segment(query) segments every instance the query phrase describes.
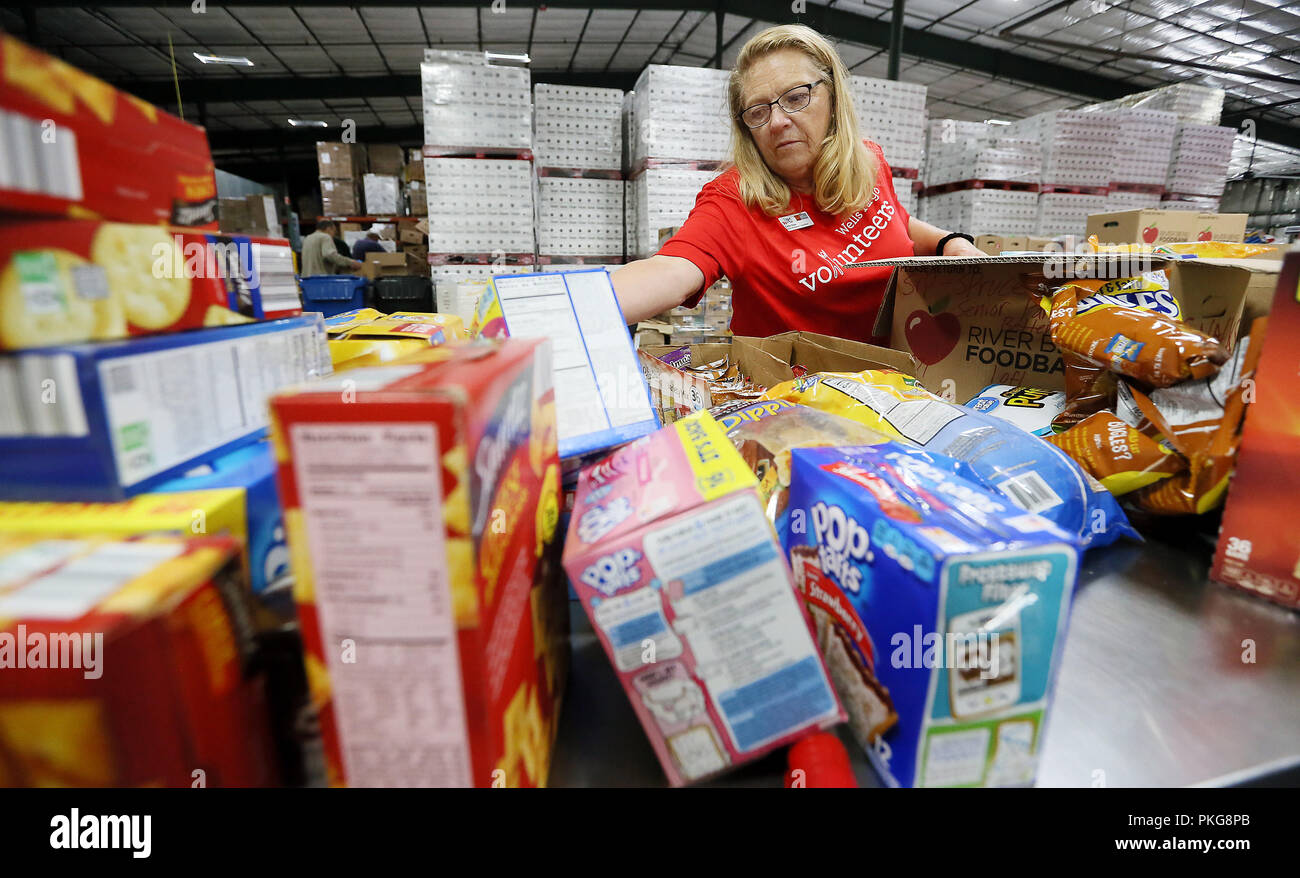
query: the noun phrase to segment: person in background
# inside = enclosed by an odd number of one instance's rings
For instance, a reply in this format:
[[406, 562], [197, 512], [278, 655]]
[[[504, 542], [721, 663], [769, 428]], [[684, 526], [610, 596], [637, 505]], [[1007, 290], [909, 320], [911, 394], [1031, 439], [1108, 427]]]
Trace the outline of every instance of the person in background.
[[364, 262], [366, 253], [387, 251], [380, 242], [379, 225], [372, 225], [367, 231], [365, 236], [353, 245], [350, 257]]
[[628, 264], [610, 275], [625, 317], [631, 324], [680, 305], [693, 308], [706, 288], [725, 275], [733, 289], [732, 331], [738, 335], [767, 336], [790, 330], [804, 330], [878, 344], [887, 343], [873, 332], [892, 267], [848, 268], [849, 264], [909, 256], [982, 256], [968, 235], [951, 233], [911, 217], [895, 196], [892, 171], [878, 145], [862, 136], [851, 100], [848, 71], [828, 40], [804, 25], [782, 25], [759, 32], [740, 50], [728, 87], [732, 147], [730, 167], [703, 187], [687, 220], [654, 256]]
[[362, 267], [360, 262], [338, 252], [333, 234], [337, 226], [330, 220], [322, 220], [317, 223], [314, 231], [303, 240], [301, 272], [303, 276], [320, 275], [328, 275], [352, 272]]

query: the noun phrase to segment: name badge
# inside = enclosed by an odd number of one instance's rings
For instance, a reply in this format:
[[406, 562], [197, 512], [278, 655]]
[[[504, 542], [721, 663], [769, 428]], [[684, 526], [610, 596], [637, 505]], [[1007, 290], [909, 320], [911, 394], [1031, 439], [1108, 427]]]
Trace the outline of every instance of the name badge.
[[780, 217], [779, 220], [786, 230], [792, 231], [813, 226], [813, 222], [808, 213], [806, 211], [798, 213]]

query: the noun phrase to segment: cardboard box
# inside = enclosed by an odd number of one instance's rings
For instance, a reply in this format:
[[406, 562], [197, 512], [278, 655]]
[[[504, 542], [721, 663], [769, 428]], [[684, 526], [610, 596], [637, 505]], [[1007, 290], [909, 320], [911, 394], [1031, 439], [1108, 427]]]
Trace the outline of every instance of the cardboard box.
[[325, 216], [357, 216], [365, 213], [359, 185], [362, 177], [355, 179], [321, 179], [322, 211]]
[[138, 495], [263, 437], [267, 428], [266, 399], [280, 387], [331, 372], [324, 328], [319, 315], [310, 315], [138, 339], [54, 347], [0, 356], [0, 398], [11, 401], [0, 407], [0, 499], [50, 501], [110, 501]]
[[809, 630], [808, 617], [792, 586], [789, 571], [756, 491], [757, 479], [709, 413], [698, 412], [622, 448], [582, 471], [564, 554], [564, 568], [673, 787], [718, 774], [845, 718]]
[[168, 332], [301, 313], [288, 243], [183, 229], [82, 220], [18, 220], [0, 219], [0, 351]]
[[397, 177], [402, 176], [404, 169], [408, 163], [405, 151], [399, 146], [392, 144], [369, 144], [366, 148], [369, 166], [368, 171], [373, 174]]
[[477, 305], [470, 335], [487, 337], [550, 338], [555, 346], [555, 387], [560, 457], [568, 460], [644, 436], [660, 427], [608, 273], [599, 268], [571, 272], [497, 275]]
[[[0, 643], [8, 641], [4, 673], [0, 675], [0, 783], [5, 786], [192, 787], [201, 769], [203, 787], [265, 787], [275, 781], [266, 704], [259, 678], [244, 678], [252, 633], [228, 612], [227, 595], [240, 576], [239, 545], [229, 538], [163, 539], [123, 542], [94, 538], [54, 541], [39, 535], [0, 535], [0, 566], [22, 574], [6, 580], [0, 594]], [[37, 667], [30, 659], [45, 648], [61, 650], [60, 659]]]
[[981, 235], [975, 237], [975, 246], [988, 255], [1000, 255], [1002, 251], [1020, 251], [1029, 249], [1028, 244], [1028, 237], [1024, 236], [992, 235]]
[[317, 142], [317, 149], [319, 177], [340, 180], [353, 180], [359, 182], [364, 174], [369, 170], [365, 145], [351, 143], [329, 142]]
[[1262, 254], [1262, 257], [1273, 256], [1272, 259], [1257, 257], [1238, 259], [1204, 258], [1199, 261], [1209, 264], [1232, 266], [1246, 270], [1250, 273], [1244, 296], [1243, 308], [1237, 334], [1237, 341], [1249, 332], [1252, 324], [1257, 317], [1266, 316], [1270, 311], [1277, 288], [1278, 280], [1283, 264], [1282, 260], [1278, 257], [1285, 254], [1276, 251], [1270, 254]]
[[1142, 243], [1153, 244], [1203, 240], [1242, 242], [1244, 238], [1247, 214], [1200, 213], [1191, 211], [1142, 209], [1109, 213], [1099, 213], [1088, 216], [1086, 231], [1087, 236], [1096, 235], [1100, 243]]
[[1026, 513], [1005, 497], [983, 488], [969, 470], [901, 442], [849, 448], [795, 448], [791, 457], [790, 526], [784, 538], [794, 576], [816, 624], [818, 638], [856, 737], [889, 787], [1032, 785], [1042, 741], [1052, 682], [1063, 650], [1065, 629], [1079, 561], [1076, 540], [1040, 516]]
[[217, 230], [217, 197], [213, 161], [204, 129], [162, 111], [6, 34], [0, 38], [0, 109], [8, 120], [0, 139], [0, 211], [51, 216], [92, 216], [127, 223], [164, 224]]
[[[331, 784], [357, 786], [542, 786], [546, 783], [567, 659], [567, 601], [558, 563], [559, 476], [548, 342], [510, 341], [431, 348], [399, 364], [357, 369], [273, 399], [274, 431], [309, 679], [320, 717]], [[360, 661], [349, 661], [339, 647], [354, 642]]]
[[408, 269], [408, 257], [402, 253], [380, 253], [372, 252], [365, 254], [365, 260], [361, 269], [362, 276], [372, 280], [380, 277], [397, 276], [406, 276], [411, 273]]
[[1285, 260], [1268, 319], [1261, 356], [1254, 377], [1254, 398], [1248, 408], [1210, 575], [1212, 579], [1244, 590], [1293, 609], [1300, 609], [1300, 532], [1291, 524], [1300, 490], [1300, 398], [1295, 389], [1300, 370], [1300, 253], [1290, 253]]
[[426, 240], [426, 235], [418, 229], [407, 223], [399, 224], [398, 238], [402, 243], [417, 244], [423, 244]]
[[1101, 254], [1079, 260], [1048, 254], [1041, 256], [967, 258], [911, 257], [870, 263], [898, 266], [888, 286], [874, 332], [891, 337], [891, 347], [910, 353], [916, 361], [915, 375], [929, 391], [961, 404], [992, 383], [1064, 391], [1064, 369], [1059, 351], [1051, 341], [1046, 312], [1026, 288], [1026, 277], [1049, 270], [1062, 275], [1078, 267], [1094, 276], [1123, 277], [1142, 270], [1161, 269], [1168, 271], [1172, 294], [1179, 303], [1183, 321], [1216, 337], [1230, 348], [1236, 341], [1249, 274], [1244, 268], [1211, 264], [1208, 260], [1134, 260]]
[[245, 232], [250, 224], [249, 202], [243, 197], [219, 198], [218, 217], [220, 231], [227, 233], [236, 233]]
[[413, 160], [404, 166], [402, 177], [406, 182], [417, 181], [423, 182], [425, 179], [425, 170], [422, 156], [419, 160]]

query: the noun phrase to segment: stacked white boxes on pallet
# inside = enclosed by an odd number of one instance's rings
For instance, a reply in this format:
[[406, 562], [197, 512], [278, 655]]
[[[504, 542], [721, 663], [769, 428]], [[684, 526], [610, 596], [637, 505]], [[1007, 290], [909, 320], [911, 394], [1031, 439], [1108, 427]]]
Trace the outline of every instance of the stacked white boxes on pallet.
[[705, 68], [648, 65], [626, 100], [628, 149], [631, 177], [626, 190], [627, 256], [640, 259], [658, 251], [659, 229], [680, 226], [694, 205], [701, 187], [718, 175], [718, 167], [727, 156], [730, 133], [726, 91], [728, 71]]
[[910, 83], [857, 76], [851, 76], [849, 82], [849, 88], [860, 127], [866, 137], [879, 144], [890, 167], [897, 169], [920, 170], [924, 153], [926, 129], [926, 86]]
[[531, 157], [532, 135], [531, 73], [523, 68], [488, 64], [484, 54], [426, 50], [421, 72], [425, 136], [425, 176], [430, 260], [436, 263], [458, 260], [481, 263], [502, 260], [532, 263], [536, 255], [533, 175]]
[[614, 89], [537, 84], [534, 89], [534, 153], [538, 168], [599, 169], [621, 171], [623, 139], [622, 122], [623, 91]]
[[1039, 195], [1035, 234], [1044, 237], [1085, 233], [1088, 214], [1104, 211], [1120, 129], [1119, 121], [1113, 113], [1101, 111], [1062, 111], [1039, 114], [1009, 126], [1012, 136], [1040, 140], [1043, 159], [1041, 182], [1044, 190]]

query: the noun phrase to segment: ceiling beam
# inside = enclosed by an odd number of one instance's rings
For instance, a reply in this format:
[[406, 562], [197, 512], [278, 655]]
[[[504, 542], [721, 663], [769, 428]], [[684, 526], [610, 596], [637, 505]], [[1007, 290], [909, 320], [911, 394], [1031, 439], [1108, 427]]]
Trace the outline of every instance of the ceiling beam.
[[[421, 96], [421, 83], [419, 74], [396, 74], [392, 75], [299, 77], [287, 76], [255, 76], [182, 79], [180, 83], [182, 98], [187, 102], [223, 103], [235, 100], [248, 101], [277, 100], [281, 101]], [[594, 86], [632, 90], [637, 76], [629, 72], [597, 72], [532, 70], [532, 82], [561, 85]], [[114, 81], [115, 86], [152, 103], [163, 105], [175, 103], [175, 85], [169, 80], [139, 81]]]
[[[239, 150], [244, 151], [275, 148], [279, 146], [310, 145], [322, 140], [337, 139], [336, 130], [316, 128], [285, 128], [208, 132], [208, 139], [214, 154], [227, 150]], [[411, 146], [423, 143], [424, 133], [423, 126], [407, 125], [403, 126], [357, 126], [357, 141], [363, 143], [395, 143]]]

